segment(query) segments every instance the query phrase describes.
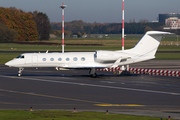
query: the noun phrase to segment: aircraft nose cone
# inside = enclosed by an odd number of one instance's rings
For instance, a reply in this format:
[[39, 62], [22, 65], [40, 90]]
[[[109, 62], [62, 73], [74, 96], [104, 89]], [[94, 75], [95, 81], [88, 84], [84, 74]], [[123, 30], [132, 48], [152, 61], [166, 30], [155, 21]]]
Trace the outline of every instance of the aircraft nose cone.
[[5, 65], [8, 66], [9, 66], [9, 62], [6, 62]]
[[13, 62], [9, 61], [4, 64], [7, 66], [11, 66], [13, 64], [11, 63]]

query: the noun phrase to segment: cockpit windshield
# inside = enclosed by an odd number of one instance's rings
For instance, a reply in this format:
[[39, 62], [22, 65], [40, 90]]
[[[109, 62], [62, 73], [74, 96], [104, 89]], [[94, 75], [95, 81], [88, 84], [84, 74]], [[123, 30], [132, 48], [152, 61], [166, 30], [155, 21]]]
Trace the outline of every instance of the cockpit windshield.
[[20, 55], [17, 57], [15, 58], [19, 58], [23, 59], [24, 57], [24, 55]]

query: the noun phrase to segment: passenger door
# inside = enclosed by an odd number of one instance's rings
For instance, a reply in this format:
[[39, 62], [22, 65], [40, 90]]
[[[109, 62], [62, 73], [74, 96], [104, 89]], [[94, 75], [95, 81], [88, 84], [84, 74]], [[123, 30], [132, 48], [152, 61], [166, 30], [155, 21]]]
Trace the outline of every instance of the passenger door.
[[38, 56], [37, 55], [33, 55], [32, 58], [32, 66], [38, 66]]

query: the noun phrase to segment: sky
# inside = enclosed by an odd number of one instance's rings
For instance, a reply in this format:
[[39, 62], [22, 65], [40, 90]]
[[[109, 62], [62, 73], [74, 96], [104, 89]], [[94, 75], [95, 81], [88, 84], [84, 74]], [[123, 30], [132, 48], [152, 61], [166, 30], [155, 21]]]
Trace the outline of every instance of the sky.
[[[98, 23], [121, 23], [122, 21], [122, 0], [0, 0], [0, 7], [15, 7], [19, 9], [21, 9], [26, 12], [33, 11], [38, 10], [36, 11], [42, 12], [47, 14], [50, 20], [50, 22], [61, 22], [62, 20], [62, 12], [61, 8], [59, 8], [62, 4], [63, 3], [68, 6], [65, 9], [65, 21], [67, 22], [75, 20], [83, 20], [84, 22], [91, 23], [97, 22]], [[180, 13], [180, 0], [124, 0], [125, 2], [125, 22], [129, 22], [131, 18], [132, 21], [134, 18], [137, 23], [140, 19], [146, 19], [150, 21], [157, 20], [158, 14], [161, 13]]]

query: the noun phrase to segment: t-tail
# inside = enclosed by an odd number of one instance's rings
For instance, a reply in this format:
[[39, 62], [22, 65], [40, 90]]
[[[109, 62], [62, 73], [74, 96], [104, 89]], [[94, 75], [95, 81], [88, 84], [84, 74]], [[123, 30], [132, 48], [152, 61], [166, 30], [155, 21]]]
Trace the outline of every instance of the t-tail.
[[161, 40], [164, 34], [165, 35], [170, 35], [173, 33], [168, 32], [154, 31], [150, 31], [146, 33], [142, 38], [136, 45], [134, 48], [132, 48], [134, 52], [142, 55], [153, 56], [154, 56], [157, 50]]
[[165, 35], [169, 35], [173, 34], [169, 32], [155, 31], [148, 31], [142, 38], [135, 46], [134, 48], [128, 50], [122, 51], [121, 52], [127, 55], [131, 58], [131, 61], [132, 59], [134, 63], [137, 62], [139, 62], [147, 60], [154, 59], [155, 57], [155, 55], [161, 40], [164, 34]]
[[161, 40], [163, 36], [164, 35], [168, 35], [173, 33], [166, 32], [154, 31], [150, 31], [146, 33], [143, 37], [137, 44], [133, 49], [134, 52], [139, 54], [149, 56], [154, 57], [159, 45]]

